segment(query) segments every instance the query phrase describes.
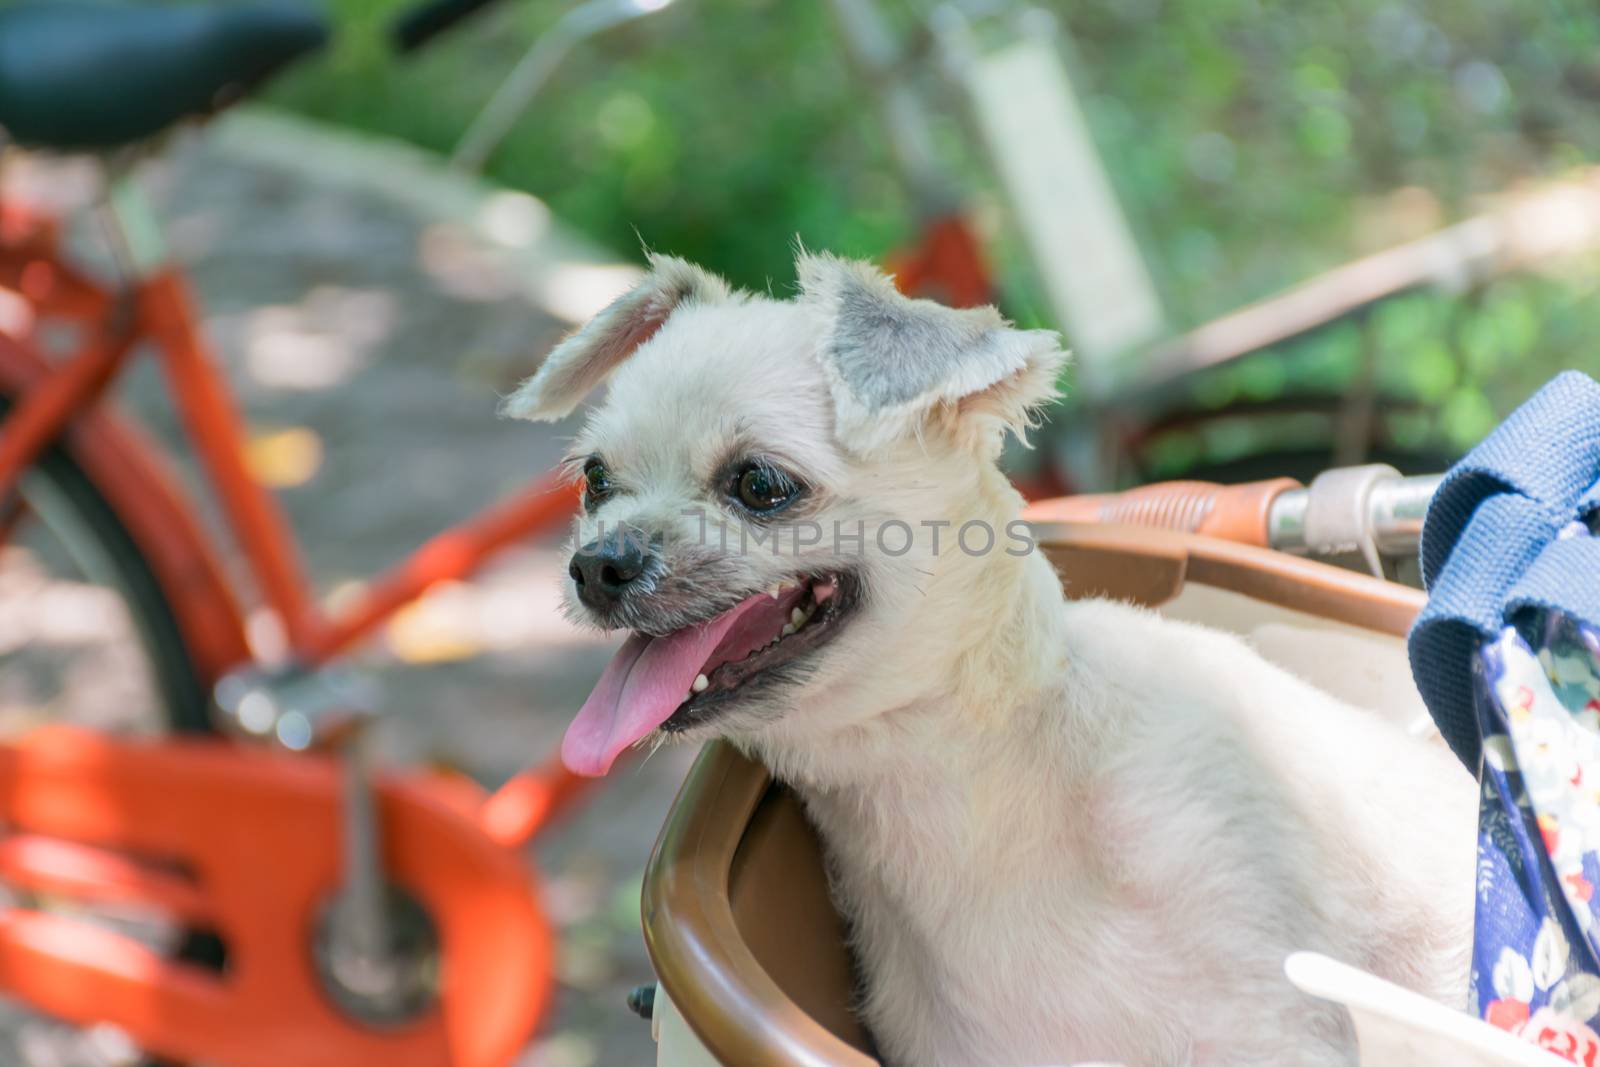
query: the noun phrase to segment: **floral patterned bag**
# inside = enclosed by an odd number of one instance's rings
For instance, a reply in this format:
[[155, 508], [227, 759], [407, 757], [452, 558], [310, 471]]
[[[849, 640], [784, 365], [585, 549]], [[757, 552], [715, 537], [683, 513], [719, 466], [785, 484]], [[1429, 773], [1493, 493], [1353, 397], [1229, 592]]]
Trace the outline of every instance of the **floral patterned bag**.
[[1446, 476], [1430, 507], [1422, 538], [1422, 570], [1431, 597], [1409, 639], [1413, 674], [1440, 730], [1481, 784], [1471, 1008], [1486, 1021], [1583, 1067], [1600, 1067], [1600, 722], [1600, 460], [1600, 384], [1572, 371], [1550, 382]]
[[1507, 627], [1498, 640], [1484, 645], [1478, 654], [1483, 755], [1472, 988], [1473, 1009], [1487, 1021], [1586, 1067], [1600, 1067], [1600, 927], [1595, 886], [1600, 883], [1600, 632], [1557, 612], [1536, 612], [1531, 619], [1533, 642], [1515, 627]]

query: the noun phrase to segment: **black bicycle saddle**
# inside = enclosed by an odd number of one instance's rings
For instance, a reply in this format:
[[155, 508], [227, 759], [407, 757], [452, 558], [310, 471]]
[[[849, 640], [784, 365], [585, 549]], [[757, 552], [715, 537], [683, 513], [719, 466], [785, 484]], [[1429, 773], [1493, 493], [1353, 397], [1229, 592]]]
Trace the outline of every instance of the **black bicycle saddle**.
[[66, 150], [104, 149], [140, 141], [187, 117], [206, 114], [232, 102], [298, 58], [316, 50], [327, 40], [327, 25], [317, 13], [284, 1], [223, 6], [125, 7], [75, 0], [29, 0], [0, 8], [0, 128], [20, 144]]

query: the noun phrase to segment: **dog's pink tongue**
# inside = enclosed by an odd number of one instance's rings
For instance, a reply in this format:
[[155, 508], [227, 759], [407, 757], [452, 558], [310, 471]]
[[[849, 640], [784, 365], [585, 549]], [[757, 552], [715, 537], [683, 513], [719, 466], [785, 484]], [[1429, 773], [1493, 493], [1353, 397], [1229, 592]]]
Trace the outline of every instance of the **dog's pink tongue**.
[[694, 680], [721, 641], [742, 615], [769, 598], [759, 593], [717, 617], [659, 638], [635, 633], [619, 649], [567, 731], [561, 749], [563, 762], [574, 773], [587, 776], [603, 776], [621, 752], [654, 730], [683, 703]]

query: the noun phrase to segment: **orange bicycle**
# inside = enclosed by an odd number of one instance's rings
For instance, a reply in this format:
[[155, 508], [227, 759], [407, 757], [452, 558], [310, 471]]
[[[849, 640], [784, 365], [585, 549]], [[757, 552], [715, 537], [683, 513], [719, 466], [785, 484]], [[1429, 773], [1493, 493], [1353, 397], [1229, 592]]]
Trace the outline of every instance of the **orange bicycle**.
[[[0, 743], [0, 877], [23, 901], [0, 915], [0, 991], [70, 1024], [112, 1023], [149, 1055], [243, 1067], [389, 1065], [484, 1067], [506, 1063], [529, 1038], [551, 990], [552, 938], [532, 872], [517, 851], [575, 791], [555, 760], [488, 795], [467, 782], [437, 774], [377, 775], [363, 756], [362, 725], [371, 714], [318, 670], [435, 583], [467, 575], [499, 548], [561, 526], [575, 507], [575, 489], [554, 475], [432, 540], [335, 614], [318, 606], [276, 500], [250, 476], [236, 408], [200, 333], [185, 279], [166, 259], [125, 174], [133, 149], [182, 119], [214, 110], [320, 45], [326, 33], [317, 17], [283, 6], [153, 9], [55, 3], [0, 10], [0, 122], [19, 145], [106, 155], [112, 190], [99, 209], [113, 248], [117, 279], [106, 285], [65, 258], [59, 222], [18, 203], [0, 202], [0, 591], [0, 620], [51, 612], [41, 576], [73, 574], [80, 590], [113, 590], [154, 697], [162, 740], [55, 725]], [[259, 597], [281, 623], [290, 654], [280, 667], [254, 663], [238, 599], [193, 507], [150, 444], [103, 400], [107, 387], [144, 351], [159, 359], [184, 430]], [[8, 689], [36, 689], [75, 671], [115, 675], [99, 725], [124, 725], [123, 662], [72, 659], [48, 638], [31, 641], [0, 624], [0, 709]], [[156, 916], [161, 936], [106, 926], [95, 909]], [[203, 735], [216, 728], [276, 743], [250, 746]]]

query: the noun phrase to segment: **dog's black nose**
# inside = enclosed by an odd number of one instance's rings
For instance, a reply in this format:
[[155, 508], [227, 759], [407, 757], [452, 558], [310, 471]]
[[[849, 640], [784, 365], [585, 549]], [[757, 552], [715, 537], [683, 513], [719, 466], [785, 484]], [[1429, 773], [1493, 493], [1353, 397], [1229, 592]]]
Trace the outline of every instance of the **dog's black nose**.
[[585, 544], [573, 556], [569, 569], [581, 601], [593, 610], [604, 611], [614, 607], [629, 585], [645, 572], [650, 556], [648, 541], [641, 531], [626, 528], [609, 532], [603, 537]]

